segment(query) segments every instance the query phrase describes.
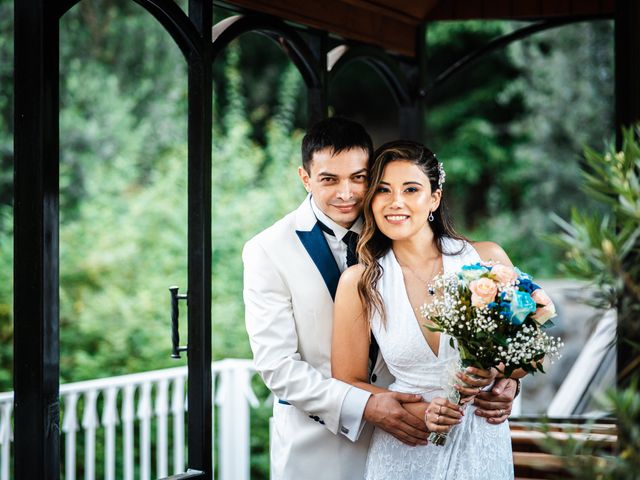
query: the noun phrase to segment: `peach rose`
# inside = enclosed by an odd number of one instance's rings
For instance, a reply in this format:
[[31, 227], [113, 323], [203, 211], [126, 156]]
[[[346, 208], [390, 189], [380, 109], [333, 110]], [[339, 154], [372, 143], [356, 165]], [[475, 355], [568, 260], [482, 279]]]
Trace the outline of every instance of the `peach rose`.
[[539, 306], [531, 317], [540, 325], [542, 325], [547, 321], [557, 315], [555, 306], [549, 296], [541, 289], [536, 289], [531, 295], [531, 297]]
[[498, 264], [492, 267], [491, 273], [496, 279], [499, 283], [504, 284], [509, 284], [515, 281], [518, 277], [517, 271], [511, 267], [504, 265]]
[[479, 308], [483, 308], [486, 304], [483, 298], [474, 293], [472, 293], [471, 299], [471, 303], [473, 307]]
[[469, 284], [469, 288], [472, 293], [471, 301], [473, 306], [479, 308], [493, 301], [498, 291], [496, 283], [493, 280], [483, 277], [473, 281]]

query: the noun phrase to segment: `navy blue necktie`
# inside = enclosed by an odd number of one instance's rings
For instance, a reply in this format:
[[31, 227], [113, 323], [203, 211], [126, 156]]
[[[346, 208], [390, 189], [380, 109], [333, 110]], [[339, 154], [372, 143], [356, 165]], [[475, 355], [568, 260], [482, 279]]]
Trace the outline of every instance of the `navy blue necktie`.
[[[358, 263], [356, 251], [359, 235], [353, 231], [349, 230], [342, 240], [347, 246], [347, 265], [348, 267]], [[379, 347], [375, 338], [372, 334], [371, 337], [371, 341], [369, 351], [369, 378], [371, 383], [375, 383], [378, 377], [373, 372], [373, 371], [378, 355]], [[335, 237], [335, 234], [333, 230], [319, 220], [316, 220], [321, 230], [327, 234]]]
[[342, 240], [347, 246], [347, 255], [346, 259], [348, 267], [354, 265], [358, 263], [357, 254], [356, 250], [359, 237], [355, 232], [349, 230], [343, 238]]

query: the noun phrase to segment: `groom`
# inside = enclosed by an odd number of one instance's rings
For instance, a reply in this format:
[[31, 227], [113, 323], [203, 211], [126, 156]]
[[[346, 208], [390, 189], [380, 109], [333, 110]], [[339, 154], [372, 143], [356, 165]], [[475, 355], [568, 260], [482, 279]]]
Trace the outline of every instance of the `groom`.
[[[406, 411], [401, 404], [421, 401], [421, 396], [394, 392], [372, 394], [332, 378], [330, 365], [333, 301], [340, 273], [355, 261], [355, 243], [362, 227], [361, 211], [363, 198], [367, 188], [367, 168], [373, 149], [371, 139], [362, 126], [349, 120], [334, 117], [319, 122], [310, 129], [302, 143], [302, 164], [298, 173], [309, 195], [297, 209], [246, 243], [243, 251], [245, 318], [256, 367], [267, 386], [275, 395], [272, 430], [270, 439], [272, 476], [273, 480], [306, 479], [348, 480], [362, 477], [372, 425], [382, 428], [409, 445], [425, 444], [427, 435], [425, 424]], [[380, 356], [371, 351], [372, 367], [369, 381], [383, 387], [389, 385], [392, 379]], [[499, 421], [505, 421], [513, 396], [513, 392], [505, 398], [488, 398], [484, 415], [490, 417], [500, 415]]]

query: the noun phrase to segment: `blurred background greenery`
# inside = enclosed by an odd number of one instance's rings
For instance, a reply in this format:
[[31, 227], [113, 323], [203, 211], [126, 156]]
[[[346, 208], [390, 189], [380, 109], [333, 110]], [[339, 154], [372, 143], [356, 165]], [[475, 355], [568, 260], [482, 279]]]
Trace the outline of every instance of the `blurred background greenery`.
[[[60, 260], [61, 383], [174, 366], [170, 358], [168, 286], [175, 284], [186, 290], [186, 66], [180, 51], [150, 15], [132, 2], [121, 0], [84, 0], [62, 18], [60, 41]], [[447, 171], [447, 192], [459, 229], [473, 239], [498, 241], [520, 267], [536, 276], [560, 276], [561, 249], [541, 239], [559, 228], [549, 219], [552, 212], [566, 219], [573, 205], [589, 207], [591, 200], [581, 192], [580, 166], [584, 144], [599, 150], [613, 135], [613, 27], [611, 21], [595, 21], [562, 27], [530, 37], [492, 55], [436, 92], [425, 109], [425, 143], [437, 152]], [[251, 357], [243, 322], [241, 249], [246, 240], [298, 205], [305, 194], [296, 176], [300, 143], [306, 124], [306, 94], [302, 78], [277, 46], [252, 33], [232, 43], [214, 65], [213, 198], [213, 358]], [[0, 391], [12, 390], [12, 65], [13, 51], [12, 0], [0, 0]], [[398, 137], [397, 110], [383, 82], [365, 64], [354, 64], [341, 73], [329, 90], [330, 111], [362, 122], [373, 133], [375, 144]], [[441, 22], [427, 26], [428, 75], [430, 79], [463, 55], [520, 25], [507, 22]], [[264, 427], [254, 439], [254, 467], [265, 471]], [[217, 20], [230, 14], [217, 8]]]

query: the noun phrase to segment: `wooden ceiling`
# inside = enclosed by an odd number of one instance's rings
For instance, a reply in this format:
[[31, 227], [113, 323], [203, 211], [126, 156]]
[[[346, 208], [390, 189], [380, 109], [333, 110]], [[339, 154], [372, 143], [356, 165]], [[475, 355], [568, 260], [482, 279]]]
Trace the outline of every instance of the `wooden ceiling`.
[[424, 22], [447, 20], [491, 19], [534, 20], [568, 17], [605, 17], [613, 15], [616, 0], [224, 0], [224, 4], [244, 10], [261, 12], [310, 27], [327, 31], [335, 35], [381, 47], [390, 51], [411, 57], [415, 55], [418, 29]]

